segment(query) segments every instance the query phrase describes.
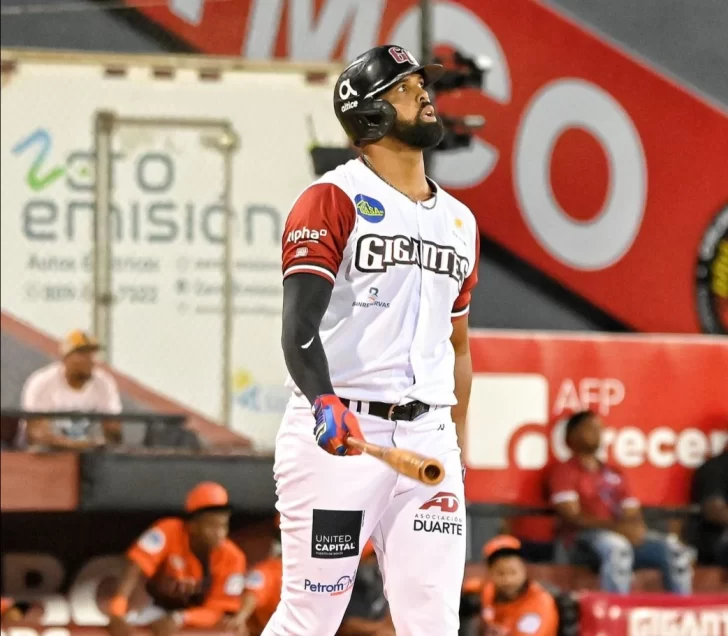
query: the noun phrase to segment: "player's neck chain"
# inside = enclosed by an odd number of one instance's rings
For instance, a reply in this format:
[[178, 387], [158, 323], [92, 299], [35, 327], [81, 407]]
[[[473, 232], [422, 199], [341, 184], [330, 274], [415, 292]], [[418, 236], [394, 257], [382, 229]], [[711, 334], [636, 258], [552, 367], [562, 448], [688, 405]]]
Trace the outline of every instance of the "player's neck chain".
[[394, 189], [414, 203], [421, 205], [425, 209], [430, 210], [435, 207], [437, 200], [437, 192], [430, 191], [430, 197], [424, 200], [418, 199], [407, 194], [396, 187], [379, 173], [372, 165], [368, 159], [364, 154], [361, 154], [361, 158], [364, 164], [380, 179], [392, 188]]

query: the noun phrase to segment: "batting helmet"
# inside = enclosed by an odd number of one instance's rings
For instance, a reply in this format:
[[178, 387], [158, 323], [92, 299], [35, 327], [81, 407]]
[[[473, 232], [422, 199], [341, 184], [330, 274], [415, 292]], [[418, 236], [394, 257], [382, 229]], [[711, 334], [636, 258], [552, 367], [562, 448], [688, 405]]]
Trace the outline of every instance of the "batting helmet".
[[185, 512], [188, 514], [194, 514], [210, 510], [224, 510], [229, 509], [229, 501], [228, 494], [225, 488], [219, 484], [214, 482], [202, 482], [193, 488], [187, 495], [185, 506]]
[[391, 130], [396, 119], [396, 112], [393, 106], [378, 97], [407, 76], [417, 73], [422, 74], [426, 87], [438, 80], [444, 73], [444, 68], [438, 64], [420, 65], [411, 53], [405, 49], [392, 45], [384, 45], [372, 49], [359, 56], [348, 66], [337, 80], [334, 96], [334, 108], [338, 119], [344, 129], [356, 146], [380, 140]]

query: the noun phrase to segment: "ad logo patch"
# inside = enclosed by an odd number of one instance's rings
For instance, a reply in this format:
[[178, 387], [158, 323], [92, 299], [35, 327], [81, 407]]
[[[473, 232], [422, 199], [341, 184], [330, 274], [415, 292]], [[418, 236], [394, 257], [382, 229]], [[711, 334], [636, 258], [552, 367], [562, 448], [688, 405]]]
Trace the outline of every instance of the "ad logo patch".
[[385, 218], [385, 209], [381, 202], [375, 199], [362, 194], [356, 195], [354, 200], [358, 215], [365, 220], [372, 223], [379, 223]]
[[363, 522], [363, 511], [346, 511], [313, 509], [313, 516], [311, 547], [311, 557], [319, 559], [333, 559], [359, 556], [360, 536], [361, 529]]
[[463, 532], [463, 519], [456, 514], [460, 507], [459, 499], [454, 493], [446, 492], [439, 492], [422, 505], [415, 515], [413, 529], [416, 532], [435, 533], [462, 536]]

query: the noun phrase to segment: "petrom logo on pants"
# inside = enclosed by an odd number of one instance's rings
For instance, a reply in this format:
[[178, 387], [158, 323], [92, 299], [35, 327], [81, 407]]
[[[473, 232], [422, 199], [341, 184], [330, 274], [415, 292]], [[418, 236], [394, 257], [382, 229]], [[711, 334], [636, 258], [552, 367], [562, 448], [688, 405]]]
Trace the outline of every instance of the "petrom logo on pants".
[[304, 590], [307, 591], [319, 594], [325, 594], [331, 596], [337, 596], [343, 594], [351, 589], [355, 581], [356, 571], [351, 576], [347, 575], [340, 577], [334, 584], [327, 584], [318, 582], [314, 582], [309, 579], [304, 579]]

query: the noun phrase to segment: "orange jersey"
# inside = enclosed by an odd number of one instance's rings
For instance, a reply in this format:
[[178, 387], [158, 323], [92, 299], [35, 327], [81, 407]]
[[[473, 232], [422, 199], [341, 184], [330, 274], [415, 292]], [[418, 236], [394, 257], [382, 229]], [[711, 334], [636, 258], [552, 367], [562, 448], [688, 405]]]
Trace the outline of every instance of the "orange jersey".
[[248, 626], [253, 634], [260, 634], [275, 611], [281, 597], [282, 579], [282, 558], [270, 558], [256, 565], [246, 579], [246, 590], [254, 596], [256, 601], [256, 607]]
[[183, 615], [185, 626], [211, 628], [227, 613], [236, 613], [241, 608], [241, 598], [244, 588], [246, 560], [242, 551], [227, 539], [210, 553], [207, 563], [203, 563], [190, 549], [189, 538], [184, 521], [178, 518], [168, 518], [160, 521], [147, 530], [127, 552], [127, 557], [139, 567], [148, 580], [147, 589], [155, 604], [170, 611], [184, 609]]
[[495, 599], [495, 589], [493, 583], [486, 583], [482, 593], [482, 621], [486, 624], [500, 629], [504, 636], [556, 636], [559, 624], [558, 611], [554, 599], [542, 586], [534, 582], [529, 582], [527, 588], [521, 596], [511, 602], [501, 602]]

